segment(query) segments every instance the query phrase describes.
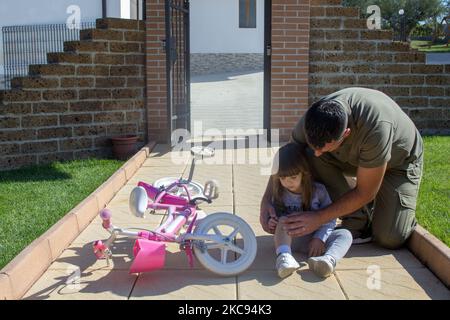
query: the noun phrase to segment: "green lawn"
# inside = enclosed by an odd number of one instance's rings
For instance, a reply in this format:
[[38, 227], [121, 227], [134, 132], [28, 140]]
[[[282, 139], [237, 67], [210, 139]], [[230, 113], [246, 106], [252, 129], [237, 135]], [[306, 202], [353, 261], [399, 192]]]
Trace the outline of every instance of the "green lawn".
[[441, 240], [450, 247], [450, 136], [435, 136], [433, 137], [424, 137], [425, 151], [424, 174], [422, 180], [417, 208], [417, 217], [418, 221], [422, 226]]
[[450, 43], [448, 47], [444, 44], [431, 45], [431, 41], [423, 41], [413, 40], [415, 41], [411, 41], [411, 48], [416, 49], [420, 51], [427, 52], [450, 52]]
[[5, 172], [0, 172], [0, 269], [2, 268], [30, 243], [42, 234], [110, 177], [125, 162], [114, 160], [107, 160], [91, 159], [89, 160], [81, 160], [34, 167]]

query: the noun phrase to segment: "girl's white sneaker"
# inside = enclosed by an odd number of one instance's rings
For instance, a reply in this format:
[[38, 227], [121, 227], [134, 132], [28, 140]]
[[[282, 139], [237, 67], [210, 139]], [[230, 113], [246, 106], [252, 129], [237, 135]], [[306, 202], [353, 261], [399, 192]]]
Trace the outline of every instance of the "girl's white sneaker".
[[276, 262], [276, 267], [278, 274], [281, 278], [284, 278], [290, 275], [297, 270], [300, 266], [293, 256], [291, 254], [287, 253], [282, 253], [278, 255]]
[[310, 270], [311, 270], [317, 275], [324, 278], [328, 277], [334, 272], [335, 266], [335, 265], [328, 256], [324, 256], [314, 257], [310, 257], [307, 261]]

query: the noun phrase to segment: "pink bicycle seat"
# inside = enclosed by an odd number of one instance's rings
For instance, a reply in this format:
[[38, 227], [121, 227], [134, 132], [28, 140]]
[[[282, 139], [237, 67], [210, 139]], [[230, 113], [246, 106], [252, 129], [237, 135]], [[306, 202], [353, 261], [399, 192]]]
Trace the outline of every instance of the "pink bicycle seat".
[[164, 267], [166, 250], [165, 249], [165, 243], [153, 241], [145, 239], [137, 239], [134, 246], [133, 250], [134, 256], [134, 260], [130, 269], [130, 273], [137, 273], [146, 272], [159, 269]]

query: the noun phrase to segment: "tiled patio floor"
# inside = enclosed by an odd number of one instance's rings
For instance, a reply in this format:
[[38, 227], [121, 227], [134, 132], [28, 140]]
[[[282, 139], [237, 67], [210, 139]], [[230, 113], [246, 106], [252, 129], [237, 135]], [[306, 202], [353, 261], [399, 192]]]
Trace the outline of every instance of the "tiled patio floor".
[[[62, 254], [50, 267], [23, 298], [30, 299], [241, 299], [259, 299], [263, 300], [280, 299], [450, 299], [450, 291], [406, 249], [393, 251], [383, 249], [371, 244], [352, 247], [346, 257], [339, 263], [335, 274], [324, 280], [317, 277], [303, 265], [298, 272], [284, 280], [279, 279], [274, 269], [275, 257], [272, 237], [264, 233], [259, 224], [259, 203], [269, 176], [260, 174], [259, 165], [234, 162], [225, 164], [198, 164], [193, 179], [203, 184], [207, 179], [216, 178], [221, 186], [221, 194], [212, 205], [201, 205], [202, 209], [208, 213], [219, 211], [235, 212], [249, 223], [257, 236], [258, 254], [252, 266], [242, 275], [226, 278], [215, 275], [205, 270], [196, 262], [194, 269], [189, 268], [184, 252], [180, 252], [177, 245], [169, 245], [166, 257], [166, 267], [160, 271], [132, 276], [127, 272], [131, 263], [133, 240], [118, 240], [113, 249], [114, 256], [111, 266], [107, 266], [104, 260], [97, 261], [92, 252], [91, 245], [94, 240], [108, 238], [108, 233], [102, 229], [100, 219], [96, 218]], [[121, 189], [108, 206], [113, 211], [113, 223], [118, 226], [141, 228], [156, 227], [163, 218], [163, 214], [147, 215], [145, 220], [132, 216], [128, 211], [128, 198], [131, 190], [139, 180], [151, 182], [160, 177], [177, 175], [183, 173], [186, 178], [190, 163], [174, 164], [166, 146], [158, 145], [132, 179]], [[239, 150], [217, 150], [215, 161], [236, 156]], [[81, 275], [78, 282], [66, 284], [75, 270]], [[299, 261], [305, 261], [305, 256], [295, 254]]]

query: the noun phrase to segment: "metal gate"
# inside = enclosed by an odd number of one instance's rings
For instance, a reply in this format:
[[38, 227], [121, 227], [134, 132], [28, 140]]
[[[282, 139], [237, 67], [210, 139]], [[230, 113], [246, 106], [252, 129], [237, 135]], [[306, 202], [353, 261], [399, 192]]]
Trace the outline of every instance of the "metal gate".
[[[186, 129], [190, 132], [190, 59], [189, 36], [189, 0], [166, 0], [166, 44], [167, 96], [168, 115], [169, 141], [173, 131], [177, 129]], [[172, 141], [172, 145], [178, 142], [180, 141]]]

